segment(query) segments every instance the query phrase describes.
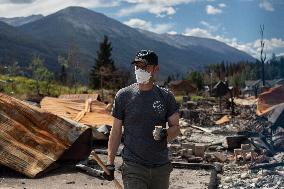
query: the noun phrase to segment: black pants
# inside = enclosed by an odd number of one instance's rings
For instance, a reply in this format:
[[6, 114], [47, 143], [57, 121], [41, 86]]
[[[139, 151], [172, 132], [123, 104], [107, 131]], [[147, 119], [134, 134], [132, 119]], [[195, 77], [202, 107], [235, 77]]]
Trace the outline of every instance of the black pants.
[[171, 163], [158, 167], [153, 168], [149, 168], [132, 162], [123, 162], [122, 169], [122, 176], [124, 187], [124, 189], [168, 189], [169, 187], [169, 183], [170, 173], [172, 172], [173, 168]]

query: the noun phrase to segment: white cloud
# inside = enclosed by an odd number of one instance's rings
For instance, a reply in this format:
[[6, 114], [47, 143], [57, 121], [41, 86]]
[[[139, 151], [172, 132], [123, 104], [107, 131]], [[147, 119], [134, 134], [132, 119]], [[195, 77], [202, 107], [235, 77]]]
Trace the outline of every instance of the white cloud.
[[268, 1], [270, 0], [261, 0], [259, 4], [259, 7], [267, 11], [274, 11], [274, 8], [271, 2]]
[[37, 0], [34, 1], [30, 0], [25, 0], [26, 3], [16, 3], [21, 1], [14, 0], [10, 1], [6, 0], [2, 1], [0, 1], [1, 6], [0, 7], [0, 17], [9, 17], [24, 16], [28, 16], [32, 14], [41, 14], [46, 15], [50, 14], [67, 7], [70, 6], [79, 6], [87, 8], [108, 7], [118, 6], [119, 3], [112, 0], [106, 0], [108, 1], [102, 0], [67, 0], [69, 1], [63, 0], [47, 0], [43, 1]]
[[[265, 47], [265, 51], [269, 53], [272, 53], [274, 49], [279, 48], [284, 48], [284, 42], [280, 37], [279, 39], [275, 38], [270, 38], [272, 39], [264, 39]], [[256, 52], [260, 52], [261, 48], [260, 41], [260, 39], [259, 39], [254, 42], [253, 47], [258, 51]]]
[[170, 31], [168, 32], [167, 33], [167, 34], [174, 35], [178, 34], [177, 33], [176, 31]]
[[170, 6], [177, 5], [185, 3], [188, 3], [198, 1], [196, 0], [121, 0], [121, 1], [134, 4], [155, 4], [166, 5]]
[[206, 9], [207, 14], [213, 14], [211, 15], [220, 14], [222, 13], [222, 10], [214, 7], [215, 6], [209, 5], [208, 6], [207, 4]]
[[[255, 40], [255, 41], [247, 43], [243, 43], [237, 42], [234, 47], [238, 48], [238, 49], [246, 52], [252, 55], [254, 57], [259, 59], [261, 47], [260, 43], [260, 39]], [[264, 51], [267, 55], [267, 57], [271, 57], [272, 53], [274, 53], [282, 49], [283, 51], [284, 49], [284, 42], [280, 37], [279, 39], [275, 38], [270, 38], [272, 39], [264, 39], [265, 45]]]
[[119, 10], [118, 15], [121, 16], [125, 16], [135, 14], [135, 13], [148, 12], [157, 16], [158, 17], [163, 17], [167, 15], [172, 15], [176, 13], [176, 11], [173, 7], [169, 6], [165, 6], [157, 5], [154, 6], [150, 4], [138, 4], [131, 7], [123, 8]]
[[152, 30], [153, 32], [158, 33], [165, 33], [174, 27], [173, 26], [172, 24], [157, 24], [157, 26], [156, 24]]
[[217, 31], [220, 28], [221, 24], [215, 25], [213, 25], [203, 20], [199, 22], [201, 23], [200, 24], [206, 27], [206, 29], [197, 27], [195, 28], [186, 28], [184, 32], [182, 33], [185, 35], [192, 36], [203, 37], [210, 38], [214, 38], [214, 37], [213, 33]]
[[153, 25], [151, 22], [147, 21], [137, 18], [133, 18], [123, 23], [131, 27], [146, 30], [157, 33], [165, 33], [169, 31], [169, 30], [173, 28], [173, 24], [159, 24]]
[[[256, 58], [259, 58], [260, 50], [261, 50], [260, 45], [260, 39], [251, 42], [243, 43], [237, 40], [237, 38], [227, 38], [223, 36], [218, 35], [214, 35], [213, 33], [208, 30], [203, 29], [199, 28], [186, 28], [184, 32], [182, 33], [183, 35], [200, 37], [211, 38], [225, 43], [237, 49], [247, 53], [251, 55]], [[272, 38], [270, 39], [264, 39], [265, 44], [265, 48], [264, 50], [268, 57], [270, 57], [272, 53], [274, 53], [280, 50], [284, 51], [284, 40], [280, 38]]]
[[226, 4], [222, 3], [221, 2], [218, 6], [222, 8], [226, 7]]
[[254, 42], [243, 43], [237, 40], [237, 38], [228, 38], [219, 35], [215, 36], [211, 35], [213, 36], [212, 38], [219, 41], [226, 43], [226, 44], [239, 50], [247, 53], [251, 55], [256, 58], [258, 57], [258, 53], [256, 48], [253, 46]]
[[167, 15], [173, 15], [177, 12], [176, 11], [173, 7], [165, 7], [159, 6], [155, 8], [151, 8], [150, 7], [149, 12], [154, 14], [158, 16], [159, 17], [163, 17]]
[[198, 0], [121, 0], [121, 1], [129, 3], [131, 5], [121, 9], [119, 11], [117, 14], [120, 16], [126, 16], [131, 15], [136, 13], [147, 12], [148, 12], [157, 16], [158, 17], [163, 17], [173, 15], [176, 13], [175, 5], [185, 4], [197, 1]]
[[2, 4], [7, 3], [15, 3], [22, 4], [31, 3], [37, 0], [0, 0], [0, 3], [4, 3]]
[[181, 34], [188, 36], [204, 37], [205, 38], [213, 38], [213, 35], [208, 31], [204, 29], [198, 28], [186, 28], [184, 32]]

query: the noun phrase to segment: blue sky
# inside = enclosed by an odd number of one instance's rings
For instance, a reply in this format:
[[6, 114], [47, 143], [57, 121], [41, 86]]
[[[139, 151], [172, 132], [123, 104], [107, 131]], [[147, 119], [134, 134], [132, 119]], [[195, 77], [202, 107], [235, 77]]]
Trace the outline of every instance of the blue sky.
[[132, 27], [144, 29], [157, 33], [164, 33], [188, 35], [195, 36], [213, 38], [246, 52], [257, 58], [260, 44], [259, 40], [260, 36], [259, 32], [260, 24], [264, 24], [264, 37], [266, 41], [266, 51], [269, 57], [273, 52], [279, 55], [284, 55], [284, 0], [47, 0], [43, 1], [39, 0], [0, 0], [0, 16], [4, 17], [27, 16], [33, 14], [40, 14], [47, 15], [66, 7], [71, 6], [82, 6], [104, 14]]

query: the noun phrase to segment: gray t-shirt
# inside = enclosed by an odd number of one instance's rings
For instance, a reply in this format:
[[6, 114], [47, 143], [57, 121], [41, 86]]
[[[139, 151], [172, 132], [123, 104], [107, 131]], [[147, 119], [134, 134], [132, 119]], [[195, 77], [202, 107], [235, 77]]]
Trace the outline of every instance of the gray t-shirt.
[[129, 161], [141, 164], [142, 165], [150, 167], [163, 165], [169, 162], [168, 154], [167, 141], [166, 139], [159, 141], [154, 140], [152, 133], [155, 128], [155, 125], [161, 125], [166, 128], [167, 118], [171, 116], [173, 113], [178, 112], [179, 108], [173, 94], [167, 89], [154, 85], [152, 89], [147, 91], [139, 90], [138, 83], [133, 84], [121, 89], [116, 94], [112, 110], [112, 116], [121, 120], [124, 127], [124, 148], [122, 152], [123, 161]]

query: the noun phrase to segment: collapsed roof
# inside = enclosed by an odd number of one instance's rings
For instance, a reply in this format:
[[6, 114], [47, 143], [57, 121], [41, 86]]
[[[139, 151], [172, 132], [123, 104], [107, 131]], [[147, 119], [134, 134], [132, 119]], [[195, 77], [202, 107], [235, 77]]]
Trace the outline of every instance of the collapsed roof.
[[83, 95], [69, 95], [60, 96], [60, 98], [56, 98], [48, 97], [43, 98], [40, 104], [42, 109], [52, 113], [56, 115], [74, 120], [87, 125], [93, 126], [98, 128], [100, 126], [106, 124], [111, 126], [113, 122], [113, 118], [110, 114], [110, 110], [108, 106], [102, 102], [96, 100], [96, 97], [87, 96], [83, 94]]
[[69, 121], [51, 113], [16, 99], [0, 93], [0, 163], [25, 175], [32, 178], [45, 170], [59, 159], [78, 160], [88, 157], [91, 150], [91, 144], [92, 132], [90, 128], [82, 124], [73, 121]]

